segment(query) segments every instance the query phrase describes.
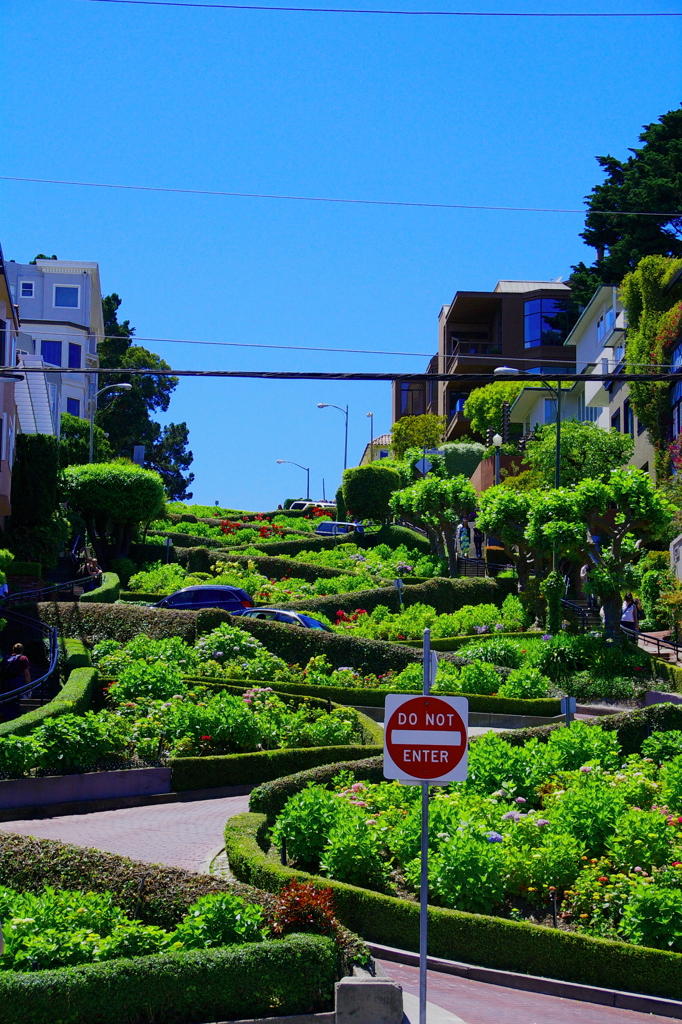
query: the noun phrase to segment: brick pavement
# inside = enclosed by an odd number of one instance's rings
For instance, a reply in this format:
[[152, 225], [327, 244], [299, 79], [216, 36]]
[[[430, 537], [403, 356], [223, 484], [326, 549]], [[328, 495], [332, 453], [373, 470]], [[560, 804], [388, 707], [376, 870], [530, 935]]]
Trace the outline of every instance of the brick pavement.
[[[637, 1012], [536, 993], [532, 993], [428, 971], [428, 1000], [460, 1017], [465, 1024], [646, 1024], [670, 1024], [671, 1018]], [[419, 968], [379, 960], [388, 975], [400, 983], [405, 991], [418, 996]]]
[[248, 795], [196, 801], [186, 801], [40, 819], [0, 822], [0, 830], [53, 839], [123, 855], [145, 862], [162, 864], [198, 872], [209, 856], [222, 848], [225, 823], [228, 818], [248, 809]]

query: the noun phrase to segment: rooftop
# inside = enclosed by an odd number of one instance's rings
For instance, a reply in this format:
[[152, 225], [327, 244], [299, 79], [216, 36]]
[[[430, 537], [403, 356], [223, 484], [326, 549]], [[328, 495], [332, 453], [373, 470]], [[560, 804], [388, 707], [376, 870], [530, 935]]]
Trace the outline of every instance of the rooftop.
[[503, 280], [498, 282], [494, 290], [497, 293], [503, 292], [508, 293], [523, 293], [539, 289], [555, 289], [559, 291], [570, 291], [569, 286], [559, 280], [555, 281], [527, 281]]

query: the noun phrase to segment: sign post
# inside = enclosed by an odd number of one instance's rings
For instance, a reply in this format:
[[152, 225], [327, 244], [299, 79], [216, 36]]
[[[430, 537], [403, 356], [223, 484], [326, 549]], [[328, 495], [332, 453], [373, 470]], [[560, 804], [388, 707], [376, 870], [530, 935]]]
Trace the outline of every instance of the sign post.
[[423, 694], [419, 696], [406, 694], [390, 694], [386, 696], [384, 742], [384, 777], [408, 784], [420, 784], [422, 789], [420, 901], [420, 1001], [419, 1024], [426, 1024], [427, 984], [428, 894], [428, 833], [429, 785], [466, 780], [467, 773], [468, 702], [466, 698], [431, 696], [430, 690], [437, 670], [437, 656], [430, 648], [430, 629], [425, 629], [423, 641]]
[[565, 715], [565, 723], [567, 727], [570, 727], [573, 715], [575, 714], [577, 706], [577, 698], [568, 696], [561, 698], [561, 710]]

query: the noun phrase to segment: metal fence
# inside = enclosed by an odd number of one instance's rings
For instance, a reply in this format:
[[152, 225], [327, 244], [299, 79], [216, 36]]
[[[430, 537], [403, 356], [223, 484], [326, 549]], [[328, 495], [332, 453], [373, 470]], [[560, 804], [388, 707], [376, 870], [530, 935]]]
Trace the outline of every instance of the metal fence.
[[11, 623], [21, 628], [23, 637], [28, 632], [34, 631], [38, 637], [47, 643], [48, 653], [48, 669], [42, 675], [28, 683], [24, 679], [16, 688], [0, 694], [0, 706], [9, 702], [18, 700], [23, 696], [29, 696], [36, 691], [42, 691], [45, 685], [52, 680], [57, 668], [59, 650], [57, 628], [46, 624], [39, 620], [4, 607], [0, 611], [0, 615]]

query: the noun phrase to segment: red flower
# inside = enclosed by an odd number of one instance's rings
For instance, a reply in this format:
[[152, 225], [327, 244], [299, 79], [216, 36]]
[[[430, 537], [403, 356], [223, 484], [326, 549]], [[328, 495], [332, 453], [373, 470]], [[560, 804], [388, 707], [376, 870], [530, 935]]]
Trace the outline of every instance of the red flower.
[[607, 883], [609, 880], [607, 876], [600, 876], [598, 879], [599, 882], [603, 883]]
[[211, 741], [212, 737], [209, 735], [205, 735], [201, 737], [202, 742], [203, 741]]

